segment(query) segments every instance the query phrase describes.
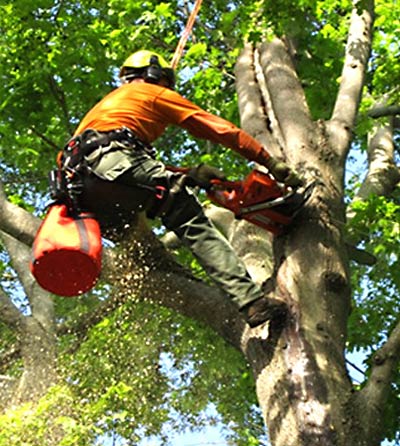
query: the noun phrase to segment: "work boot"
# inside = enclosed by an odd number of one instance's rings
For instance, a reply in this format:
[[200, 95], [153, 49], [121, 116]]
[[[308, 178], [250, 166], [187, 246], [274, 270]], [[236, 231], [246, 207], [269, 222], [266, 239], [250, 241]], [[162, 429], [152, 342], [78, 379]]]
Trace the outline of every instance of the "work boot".
[[283, 325], [288, 315], [288, 306], [281, 300], [262, 297], [250, 303], [240, 310], [249, 326], [253, 328], [262, 324], [268, 321], [272, 321]]

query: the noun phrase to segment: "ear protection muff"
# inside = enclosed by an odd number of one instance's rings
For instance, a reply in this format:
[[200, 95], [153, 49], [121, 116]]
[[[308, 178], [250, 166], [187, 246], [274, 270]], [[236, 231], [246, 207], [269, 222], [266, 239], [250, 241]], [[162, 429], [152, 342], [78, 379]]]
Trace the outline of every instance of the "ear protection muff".
[[150, 59], [150, 63], [148, 67], [146, 69], [143, 77], [146, 82], [158, 84], [163, 74], [161, 65], [160, 65], [158, 57], [156, 55], [152, 55]]

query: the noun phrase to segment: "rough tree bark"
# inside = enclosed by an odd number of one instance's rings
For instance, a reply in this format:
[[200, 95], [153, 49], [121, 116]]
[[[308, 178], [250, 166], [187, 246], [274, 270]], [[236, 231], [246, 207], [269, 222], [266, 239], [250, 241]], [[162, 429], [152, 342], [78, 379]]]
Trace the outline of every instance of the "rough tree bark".
[[[286, 235], [274, 240], [275, 286], [273, 293], [284, 298], [291, 307], [292, 320], [284, 330], [275, 348], [271, 348], [269, 362], [260, 362], [255, 370], [259, 397], [273, 445], [331, 445], [344, 444], [343, 437], [350, 445], [348, 433], [344, 433], [342, 417], [343, 409], [351, 395], [351, 386], [347, 375], [343, 356], [347, 315], [349, 311], [350, 291], [348, 283], [348, 263], [341, 228], [344, 215], [342, 201], [343, 185], [343, 167], [340, 163], [340, 158], [327, 135], [325, 123], [312, 123], [301, 86], [283, 42], [277, 39], [255, 49], [247, 47], [238, 63], [237, 78], [240, 86], [242, 71], [248, 74], [250, 66], [260, 63], [264, 74], [265, 85], [257, 84], [268, 90], [270, 99], [260, 111], [267, 119], [278, 124], [271, 127], [273, 137], [275, 128], [279, 129], [280, 151], [286, 160], [310, 177], [318, 177], [318, 185], [309, 204], [297, 221], [296, 226]], [[242, 104], [248, 103], [248, 98], [244, 97]], [[242, 125], [247, 128], [244, 115]]]
[[[381, 440], [380, 422], [383, 412], [378, 410], [388, 391], [389, 377], [398, 358], [399, 348], [397, 327], [379, 357], [385, 364], [385, 370], [379, 370], [377, 360], [374, 372], [380, 379], [371, 377], [364, 391], [355, 393], [351, 385], [344, 361], [347, 319], [350, 308], [349, 261], [342, 228], [345, 222], [343, 179], [346, 158], [350, 148], [351, 136], [360, 100], [365, 68], [369, 57], [373, 19], [373, 1], [363, 3], [366, 9], [359, 11], [355, 8], [352, 16], [341, 83], [331, 120], [324, 122], [312, 122], [301, 85], [297, 77], [284, 41], [277, 39], [254, 48], [247, 45], [237, 65], [237, 83], [242, 115], [242, 126], [265, 143], [276, 156], [281, 156], [309, 178], [317, 177], [318, 183], [312, 198], [290, 232], [274, 241], [275, 279], [274, 293], [286, 299], [291, 308], [292, 318], [274, 347], [269, 344], [270, 358], [254, 357], [251, 351], [246, 351], [250, 361], [257, 364], [254, 368], [258, 394], [273, 445], [373, 445]], [[393, 159], [393, 146], [389, 128], [380, 130], [370, 142], [370, 171], [358, 195], [360, 199], [372, 192], [386, 195], [397, 184], [399, 177]]]

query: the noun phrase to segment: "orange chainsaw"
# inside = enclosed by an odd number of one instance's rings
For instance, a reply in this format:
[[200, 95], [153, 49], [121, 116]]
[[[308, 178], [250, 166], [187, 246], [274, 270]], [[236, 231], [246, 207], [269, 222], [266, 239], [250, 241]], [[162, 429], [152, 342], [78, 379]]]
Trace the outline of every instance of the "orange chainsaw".
[[211, 201], [224, 207], [233, 212], [236, 218], [246, 220], [276, 235], [281, 234], [287, 226], [291, 224], [294, 217], [301, 207], [311, 194], [312, 190], [312, 184], [308, 186], [300, 191], [280, 184], [271, 176], [267, 173], [262, 172], [258, 170], [253, 170], [243, 181], [230, 181], [215, 179], [211, 180], [212, 187], [206, 192]]

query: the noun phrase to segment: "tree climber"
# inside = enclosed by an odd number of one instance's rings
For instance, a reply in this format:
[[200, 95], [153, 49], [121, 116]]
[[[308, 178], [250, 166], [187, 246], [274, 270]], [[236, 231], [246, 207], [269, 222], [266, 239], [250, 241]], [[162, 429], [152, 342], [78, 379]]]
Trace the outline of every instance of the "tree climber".
[[224, 177], [220, 171], [203, 165], [191, 170], [188, 175], [169, 170], [162, 162], [154, 158], [154, 149], [149, 145], [162, 134], [168, 125], [175, 125], [187, 130], [193, 135], [225, 146], [236, 151], [249, 160], [265, 166], [278, 181], [294, 187], [301, 185], [301, 180], [286, 164], [275, 159], [251, 136], [231, 123], [200, 108], [174, 91], [175, 78], [174, 71], [163, 57], [152, 51], [141, 50], [129, 56], [120, 70], [122, 85], [107, 95], [86, 114], [59, 158], [59, 165], [66, 172], [79, 177], [84, 188], [77, 194], [79, 206], [94, 212], [102, 224], [117, 225], [124, 221], [126, 211], [145, 211], [149, 218], [160, 217], [166, 228], [174, 232], [193, 253], [210, 276], [234, 302], [252, 328], [270, 320], [284, 321], [287, 313], [287, 306], [278, 299], [265, 297], [263, 289], [253, 282], [241, 260], [237, 257], [231, 246], [204, 214], [202, 207], [187, 182], [207, 187], [211, 179]]

